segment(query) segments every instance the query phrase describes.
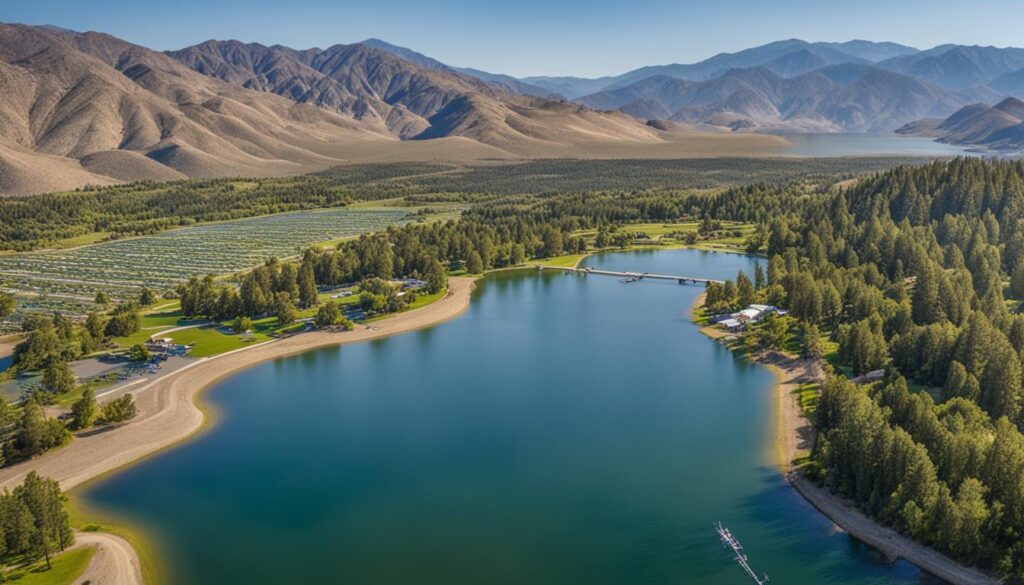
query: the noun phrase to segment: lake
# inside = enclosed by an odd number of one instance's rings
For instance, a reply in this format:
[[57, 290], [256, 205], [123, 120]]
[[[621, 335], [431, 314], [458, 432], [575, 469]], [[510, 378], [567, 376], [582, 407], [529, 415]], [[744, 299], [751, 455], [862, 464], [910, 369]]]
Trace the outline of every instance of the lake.
[[[388, 584], [747, 584], [751, 582], [718, 542], [712, 523], [721, 520], [743, 541], [754, 569], [768, 573], [773, 583], [917, 583], [924, 577], [910, 564], [883, 565], [875, 553], [834, 528], [787, 486], [773, 458], [773, 375], [702, 336], [686, 315], [700, 288], [653, 280], [621, 285], [616, 278], [523, 270], [493, 274], [481, 282], [465, 315], [433, 328], [378, 341], [316, 351], [259, 365], [221, 382], [205, 396], [219, 412], [217, 425], [196, 439], [143, 462], [93, 487], [85, 496], [91, 505], [129, 519], [154, 538], [175, 582], [190, 585], [311, 583]], [[722, 278], [753, 269], [747, 256], [680, 250], [601, 255], [587, 260], [590, 266]]]
[[966, 148], [937, 142], [932, 138], [903, 136], [893, 133], [832, 133], [830, 134], [794, 134], [782, 135], [791, 145], [781, 149], [781, 154], [792, 156], [817, 157], [869, 156], [901, 156], [944, 157], [973, 155]]

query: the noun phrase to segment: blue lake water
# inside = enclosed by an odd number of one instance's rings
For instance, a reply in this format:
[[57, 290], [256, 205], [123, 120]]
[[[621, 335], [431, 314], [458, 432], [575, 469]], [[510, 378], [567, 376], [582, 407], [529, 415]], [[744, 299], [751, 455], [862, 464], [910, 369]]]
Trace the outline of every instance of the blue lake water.
[[781, 154], [793, 156], [820, 157], [864, 156], [911, 156], [932, 157], [961, 156], [973, 154], [963, 147], [940, 143], [931, 138], [901, 136], [894, 133], [834, 133], [830, 134], [795, 134], [782, 136], [792, 144], [782, 149]]
[[[667, 282], [619, 283], [616, 278], [521, 270], [495, 274], [481, 282], [465, 315], [433, 328], [378, 341], [316, 351], [259, 365], [221, 382], [205, 396], [220, 412], [217, 425], [196, 439], [111, 477], [85, 495], [91, 504], [129, 518], [155, 538], [174, 582], [189, 585], [312, 583], [384, 584], [747, 584], [751, 582], [719, 544], [712, 524], [721, 519], [744, 541], [752, 565], [780, 584], [853, 584], [917, 583], [923, 576], [906, 562], [886, 567], [873, 552], [837, 530], [788, 487], [773, 461], [773, 376], [702, 336], [686, 315], [700, 288]], [[591, 266], [723, 278], [753, 267], [750, 257], [684, 250], [604, 255], [588, 259]]]

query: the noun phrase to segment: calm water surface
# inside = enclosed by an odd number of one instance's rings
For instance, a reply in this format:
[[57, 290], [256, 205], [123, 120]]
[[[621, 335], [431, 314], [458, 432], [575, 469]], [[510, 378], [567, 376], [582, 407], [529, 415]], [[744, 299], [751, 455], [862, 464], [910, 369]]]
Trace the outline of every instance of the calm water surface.
[[[750, 582], [719, 544], [711, 526], [721, 519], [744, 541], [753, 567], [770, 575], [773, 583], [917, 583], [921, 576], [911, 565], [883, 566], [872, 552], [838, 532], [787, 487], [772, 461], [773, 376], [701, 336], [685, 315], [700, 289], [667, 282], [618, 283], [615, 278], [526, 271], [489, 276], [478, 288], [466, 315], [434, 328], [380, 341], [317, 351], [260, 365], [224, 381], [206, 395], [221, 413], [217, 426], [199, 438], [132, 468], [95, 487], [87, 497], [95, 505], [129, 517], [155, 537], [175, 583], [194, 585], [309, 583], [386, 584], [746, 584]], [[592, 266], [723, 278], [753, 267], [749, 257], [688, 251], [603, 255], [589, 260]]]
[[783, 154], [795, 156], [822, 157], [845, 156], [944, 156], [971, 155], [969, 151], [963, 147], [940, 143], [931, 138], [902, 136], [894, 133], [833, 133], [831, 134], [795, 134], [782, 136], [792, 144], [781, 150]]

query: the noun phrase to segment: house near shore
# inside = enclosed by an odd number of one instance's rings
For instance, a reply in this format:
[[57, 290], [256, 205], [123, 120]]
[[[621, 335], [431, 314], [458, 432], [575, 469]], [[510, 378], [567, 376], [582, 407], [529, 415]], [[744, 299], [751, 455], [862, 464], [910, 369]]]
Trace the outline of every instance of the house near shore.
[[732, 318], [727, 318], [717, 322], [718, 327], [725, 331], [733, 333], [739, 332], [743, 330], [744, 324], [739, 320]]
[[770, 305], [756, 304], [751, 304], [747, 308], [731, 314], [712, 317], [710, 321], [725, 331], [733, 332], [737, 332], [741, 331], [749, 324], [757, 323], [770, 314], [785, 315], [787, 312]]

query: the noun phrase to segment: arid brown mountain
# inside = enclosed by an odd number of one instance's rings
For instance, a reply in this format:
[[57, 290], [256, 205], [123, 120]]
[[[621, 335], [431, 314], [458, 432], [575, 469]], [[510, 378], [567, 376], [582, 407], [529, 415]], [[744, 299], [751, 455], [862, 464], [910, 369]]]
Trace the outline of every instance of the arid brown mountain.
[[96, 33], [79, 34], [15, 25], [0, 25], [0, 85], [3, 89], [0, 113], [0, 192], [30, 192], [133, 179], [236, 174], [299, 172], [313, 165], [326, 165], [333, 159], [327, 148], [340, 139], [390, 140], [385, 131], [361, 126], [351, 119], [276, 96], [261, 94], [203, 77], [162, 54]]
[[905, 126], [897, 131], [902, 134], [934, 137], [946, 143], [1005, 151], [1024, 151], [1024, 101], [1011, 97], [991, 107], [984, 104], [972, 104], [961, 109], [945, 119], [925, 119]]
[[370, 38], [360, 42], [360, 44], [384, 50], [398, 57], [421, 67], [438, 70], [456, 72], [482, 80], [504, 91], [515, 94], [542, 97], [555, 100], [565, 99], [561, 94], [526, 82], [507, 75], [491, 73], [473, 68], [450, 66], [420, 53], [404, 47], [400, 47], [379, 39]]
[[[628, 86], [583, 97], [579, 100], [595, 108], [615, 109], [643, 117], [665, 119], [730, 128], [734, 130], [885, 132], [921, 118], [948, 115], [970, 101], [965, 97], [909, 77], [868, 65], [844, 64], [824, 67], [790, 78], [783, 77], [764, 67], [731, 70], [717, 78], [700, 82], [685, 81], [666, 76], [650, 77]], [[792, 53], [793, 66], [817, 62], [810, 53]]]
[[303, 51], [234, 42], [210, 42], [166, 55], [100, 33], [77, 33], [54, 28], [0, 24], [0, 193], [28, 193], [129, 180], [297, 173], [350, 161], [499, 158], [530, 156], [669, 156], [672, 151], [698, 151], [692, 136], [674, 136], [624, 114], [596, 112], [586, 106], [509, 93], [478, 79], [455, 72], [421, 68], [382, 50], [358, 44]]

